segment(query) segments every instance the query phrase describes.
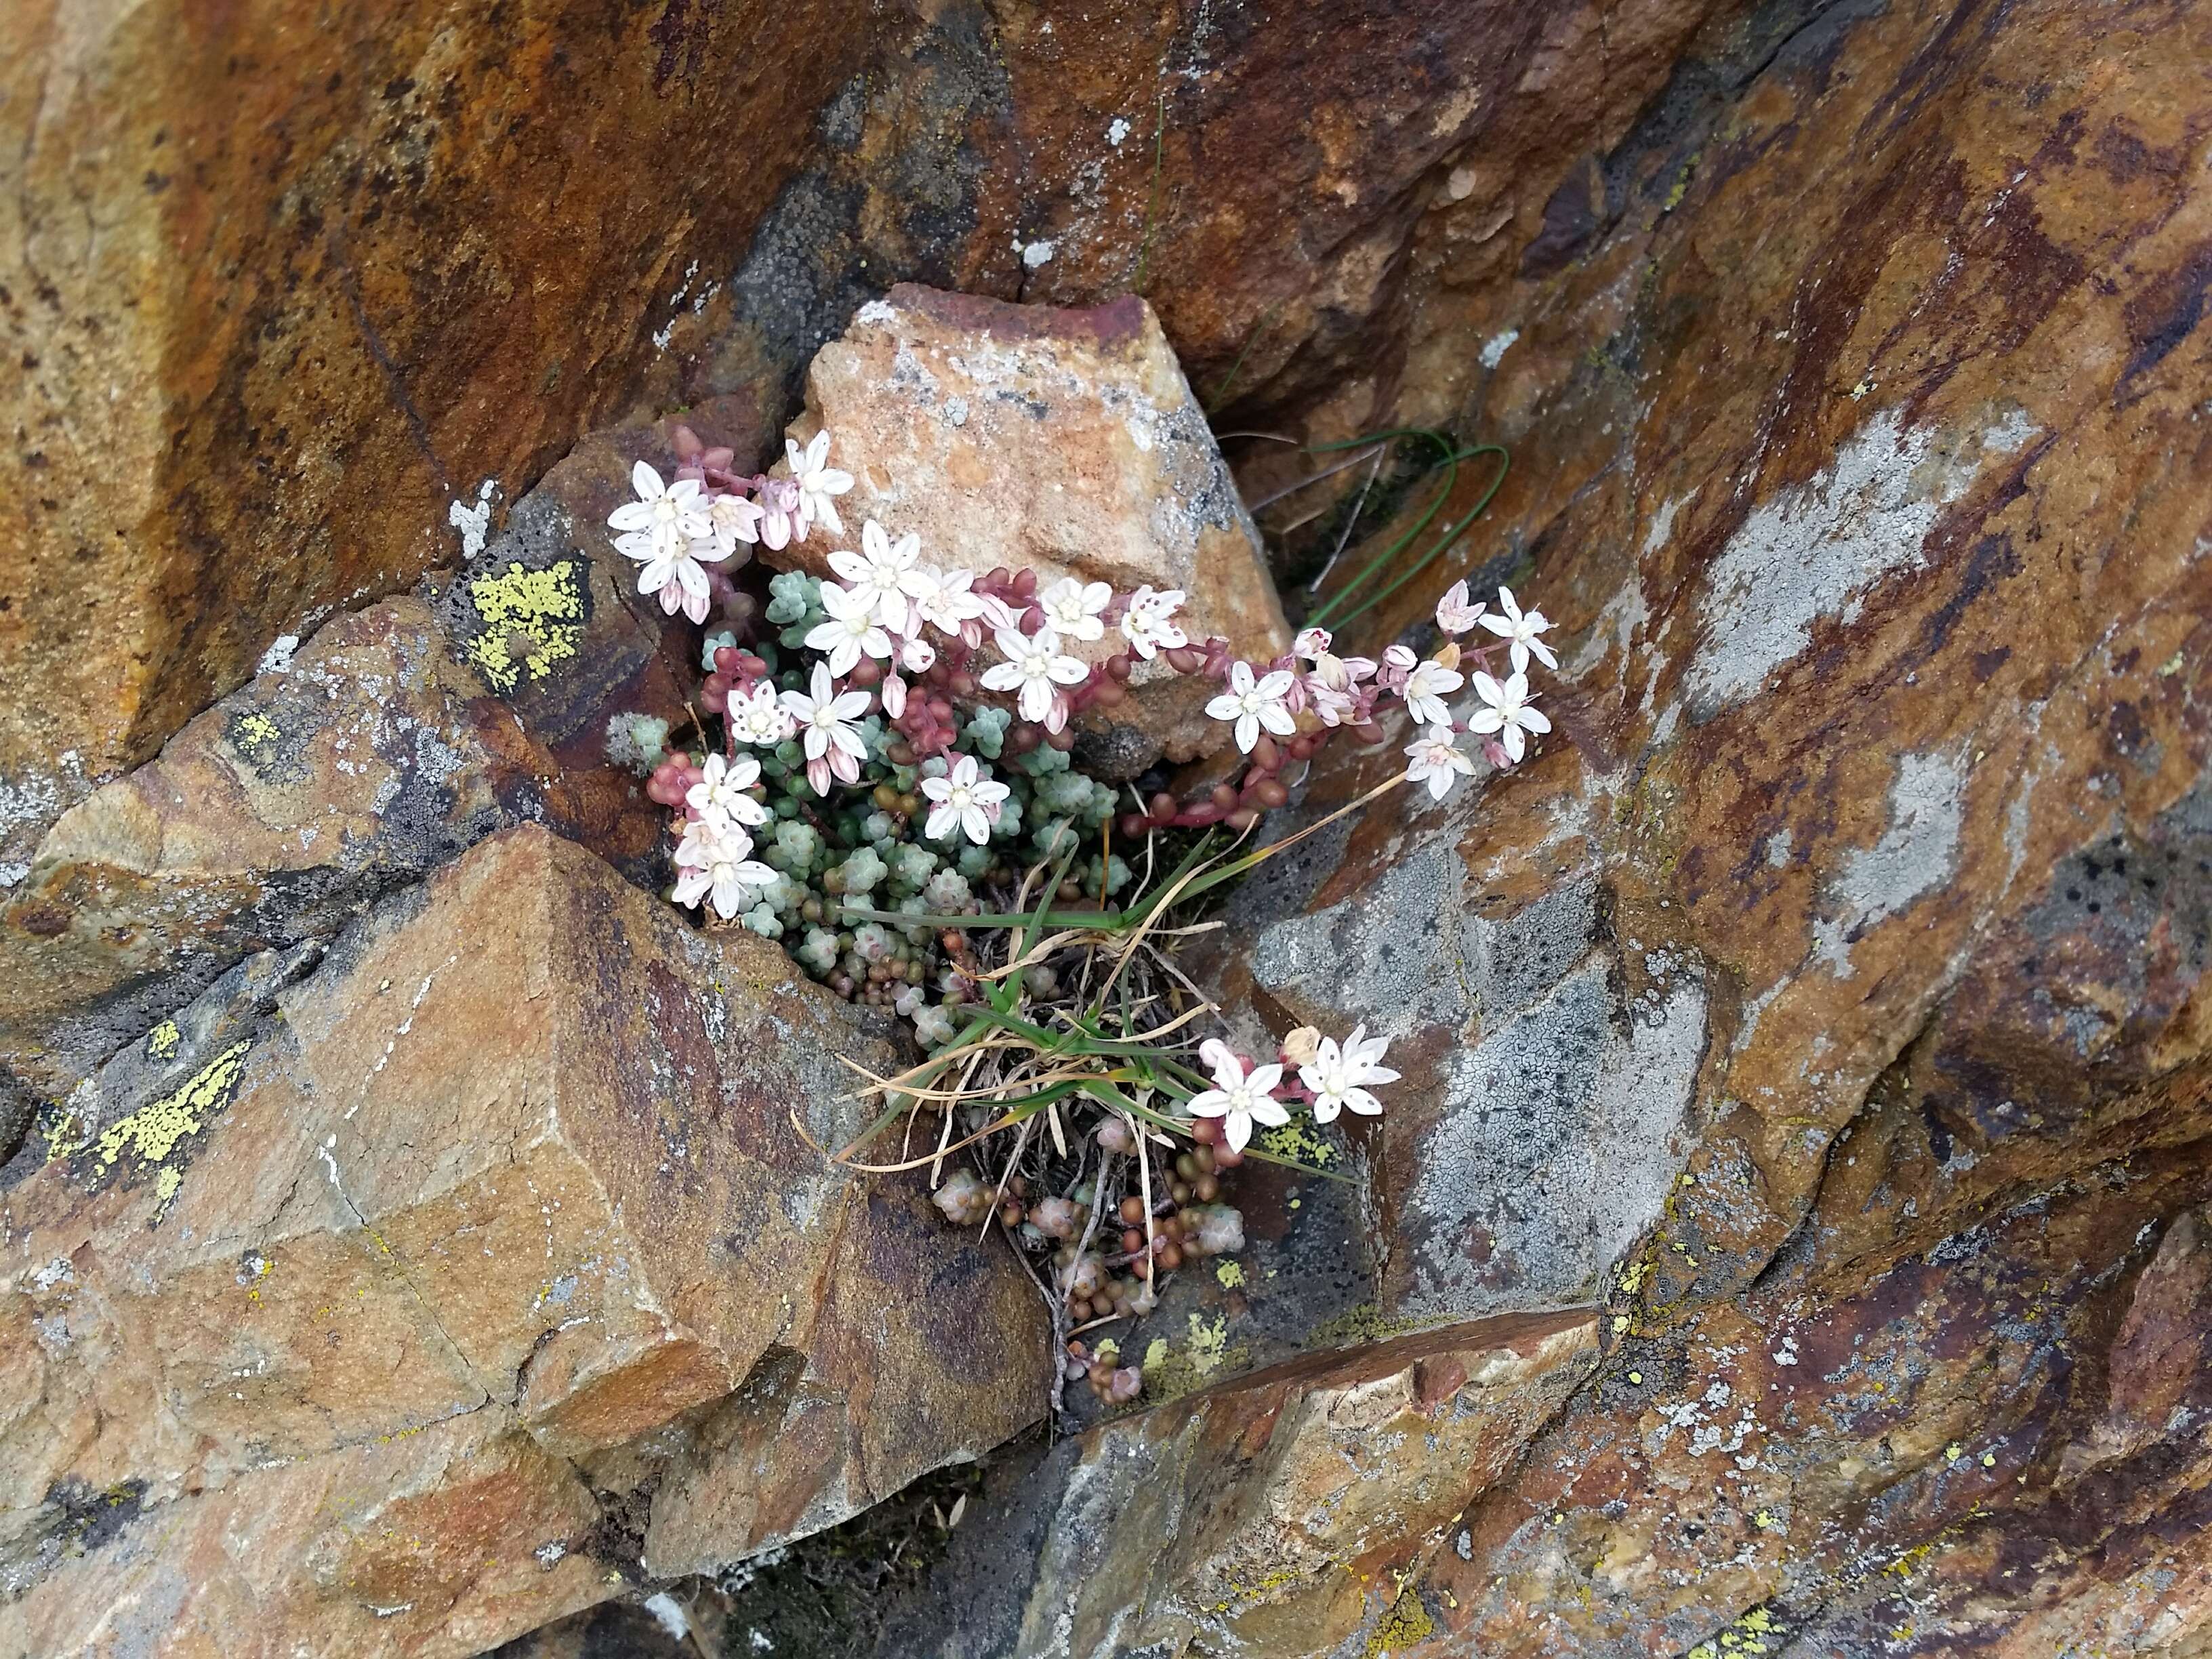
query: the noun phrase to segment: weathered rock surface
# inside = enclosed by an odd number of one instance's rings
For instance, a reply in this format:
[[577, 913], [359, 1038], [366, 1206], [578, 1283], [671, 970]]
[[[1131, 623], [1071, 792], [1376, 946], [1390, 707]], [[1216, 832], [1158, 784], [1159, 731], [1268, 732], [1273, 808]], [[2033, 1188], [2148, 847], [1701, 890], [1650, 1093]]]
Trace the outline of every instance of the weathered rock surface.
[[[1264, 661], [1288, 649], [1290, 638], [1258, 539], [1206, 421], [1148, 306], [1133, 296], [1086, 311], [1011, 305], [904, 284], [860, 310], [846, 334], [816, 355], [806, 377], [806, 406], [789, 434], [802, 444], [826, 426], [855, 485], [839, 505], [852, 542], [866, 518], [921, 538], [925, 559], [975, 569], [1032, 568], [1043, 585], [1070, 575], [1128, 592], [1142, 584], [1188, 595], [1182, 625], [1192, 639], [1224, 635], [1239, 653]], [[1221, 745], [1222, 728], [1202, 714], [1210, 687], [1159, 662], [1138, 662], [1130, 681], [1133, 696], [1114, 721], [1134, 737], [1108, 742], [1113, 753], [1142, 745], [1120, 769], [1132, 775], [1163, 751], [1181, 762]], [[763, 557], [825, 576], [835, 538], [820, 532]], [[1096, 645], [1069, 645], [1094, 661], [1110, 654], [1120, 641], [1111, 634]]]
[[156, 760], [74, 806], [50, 831], [0, 916], [0, 969], [10, 988], [0, 1020], [0, 1058], [49, 1099], [65, 1093], [89, 1068], [250, 951], [331, 935], [362, 905], [390, 888], [418, 878], [500, 825], [543, 814], [551, 769], [447, 650], [425, 604], [407, 598], [336, 619], [297, 652], [188, 725]]
[[[1343, 1353], [1321, 1353], [1227, 1383], [1185, 1401], [1117, 1419], [1061, 1445], [1024, 1482], [983, 1508], [925, 1599], [895, 1620], [878, 1650], [884, 1655], [1055, 1654], [1091, 1659], [1135, 1652], [1324, 1653], [1395, 1599], [1400, 1575], [1473, 1497], [1498, 1478], [1595, 1363], [1598, 1329], [1592, 1316], [1571, 1314], [1477, 1322]], [[981, 1609], [961, 1605], [976, 1583], [987, 1589]]]
[[[1423, 383], [1462, 433], [1503, 435], [1519, 461], [1486, 539], [1384, 607], [1359, 646], [1416, 629], [1443, 581], [1506, 578], [1560, 622], [1566, 671], [1547, 697], [1560, 732], [1531, 765], [1442, 808], [1394, 805], [1297, 861], [1248, 902], [1241, 992], [1267, 1023], [1364, 1015], [1399, 1038], [1412, 1088], [1353, 1146], [1374, 1174], [1379, 1316], [1537, 1307], [1596, 1278], [1608, 1299], [1596, 1372], [1355, 1631], [1250, 1644], [1251, 1654], [1569, 1656], [2197, 1651], [2212, 1622], [2202, 1492], [2203, 1220], [2212, 1125], [2212, 793], [2207, 685], [2212, 499], [2201, 411], [2212, 206], [2197, 81], [2203, 20], [2060, 7], [1833, 9], [1631, 137], [1496, 286], [1497, 247], [1432, 244], [1443, 295], [1466, 259], [1456, 371]], [[1004, 1632], [1004, 1595], [969, 1625], [984, 1652], [1055, 1652]], [[1316, 784], [1316, 805], [1350, 796], [1380, 772], [1346, 764]], [[1109, 1555], [1157, 1528], [1104, 1520]]]
[[[341, 605], [401, 590], [483, 533], [486, 519], [575, 441], [639, 395], [669, 317], [687, 309], [696, 263], [745, 238], [808, 144], [807, 121], [866, 46], [862, 5], [636, 8], [593, 0], [403, 4], [343, 19], [280, 0], [213, 14], [193, 3], [34, 3], [0, 23], [0, 106], [9, 185], [0, 212], [0, 331], [10, 364], [0, 488], [18, 506], [0, 532], [1, 805], [36, 830], [87, 784], [149, 757], [185, 720], [244, 680], [271, 641]], [[744, 188], [705, 188], [742, 155]]]
[[52, 826], [0, 910], [0, 970], [15, 989], [0, 1012], [0, 1065], [27, 1093], [58, 1099], [97, 1063], [250, 951], [327, 938], [370, 901], [423, 876], [498, 827], [544, 822], [648, 886], [665, 879], [665, 815], [605, 753], [606, 720], [619, 710], [681, 719], [695, 645], [635, 595], [604, 534], [603, 474], [665, 444], [656, 428], [634, 425], [592, 436], [516, 506], [507, 526], [451, 576], [427, 582], [420, 592], [333, 618], [303, 644], [289, 641], [248, 684], [191, 722], [148, 764], [93, 793]]
[[[244, 680], [271, 643], [479, 548], [506, 506], [582, 432], [623, 414], [736, 397], [778, 422], [814, 350], [897, 280], [1069, 307], [1146, 294], [1207, 401], [1268, 428], [1312, 407], [1323, 437], [1449, 411], [1532, 241], [1547, 272], [1622, 210], [1633, 179], [1591, 159], [1618, 143], [1718, 6], [1715, 0], [1641, 0], [1634, 8], [1388, 0], [1215, 17], [1107, 0], [1070, 17], [963, 0], [891, 13], [837, 0], [805, 8], [408, 0], [342, 27], [279, 0], [212, 19], [188, 3], [18, 6], [6, 19], [9, 180], [0, 218], [0, 326], [22, 372], [7, 392], [0, 483], [21, 503], [0, 550], [0, 885], [18, 876], [53, 817]], [[1699, 73], [1654, 118], [1678, 126], [1711, 88]], [[1766, 8], [1731, 50], [1752, 64], [1772, 48]]]
[[210, 989], [218, 1007], [157, 1029], [44, 1126], [1, 1200], [8, 1326], [1, 1646], [27, 1651], [471, 1654], [621, 1589], [624, 1575], [704, 1571], [841, 1518], [931, 1467], [994, 1446], [1042, 1411], [1042, 1305], [1010, 1255], [951, 1249], [918, 1188], [836, 1176], [800, 1136], [836, 1145], [863, 1121], [837, 1054], [887, 1065], [882, 1042], [752, 935], [704, 936], [574, 845], [531, 825], [497, 835], [342, 937], [307, 978], [238, 971]]
[[[1247, 8], [1231, 21], [1207, 12], [1103, 0], [1076, 14], [951, 0], [887, 31], [821, 112], [806, 164], [780, 197], [693, 335], [679, 325], [672, 352], [693, 396], [763, 382], [789, 385], [859, 307], [898, 279], [1030, 303], [1084, 307], [1133, 291], [1152, 303], [1207, 407], [1236, 411], [1231, 425], [1271, 428], [1306, 410], [1326, 438], [1449, 411], [1477, 370], [1467, 321], [1511, 285], [1532, 243], [1552, 271], [1618, 210], [1623, 184], [1598, 166], [1662, 90], [1686, 46], [1756, 64], [1773, 49], [1772, 7], [1738, 23], [1739, 9], [1702, 0], [1523, 6], [1504, 0], [1348, 0], [1324, 8]], [[1699, 108], [1714, 76], [1691, 75], [1665, 120]]]

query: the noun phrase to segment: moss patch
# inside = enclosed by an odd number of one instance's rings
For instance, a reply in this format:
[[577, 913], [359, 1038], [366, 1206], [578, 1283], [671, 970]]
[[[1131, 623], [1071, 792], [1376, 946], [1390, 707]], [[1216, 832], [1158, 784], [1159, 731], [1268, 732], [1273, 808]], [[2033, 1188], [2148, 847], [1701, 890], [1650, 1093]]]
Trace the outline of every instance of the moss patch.
[[[972, 1462], [936, 1471], [842, 1524], [741, 1564], [721, 1577], [730, 1607], [721, 1650], [735, 1656], [772, 1653], [778, 1659], [842, 1659], [875, 1650], [884, 1619], [899, 1595], [920, 1585], [951, 1543], [952, 1529], [945, 1524], [965, 1499], [969, 1510], [982, 1491], [984, 1466]], [[978, 1525], [975, 1515], [965, 1514], [962, 1524]]]

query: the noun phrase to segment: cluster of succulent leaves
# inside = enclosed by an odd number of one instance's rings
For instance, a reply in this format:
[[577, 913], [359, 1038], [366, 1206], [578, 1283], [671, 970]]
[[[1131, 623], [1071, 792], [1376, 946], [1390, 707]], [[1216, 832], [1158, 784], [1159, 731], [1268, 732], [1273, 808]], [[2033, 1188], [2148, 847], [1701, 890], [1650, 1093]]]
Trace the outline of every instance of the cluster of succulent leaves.
[[[1015, 884], [1023, 870], [1077, 850], [1060, 896], [1114, 899], [1133, 878], [1129, 865], [1103, 850], [1101, 831], [1117, 809], [1114, 789], [1075, 769], [1067, 752], [1043, 744], [1016, 757], [1003, 752], [1012, 712], [988, 704], [958, 714], [955, 754], [973, 754], [1011, 788], [987, 845], [924, 839], [920, 781], [948, 769], [942, 757], [901, 766], [890, 757], [896, 735], [877, 714], [858, 723], [868, 751], [860, 781], [820, 799], [808, 784], [801, 743], [795, 738], [757, 753], [772, 822], [757, 831], [756, 856], [780, 875], [740, 920], [749, 930], [779, 941], [811, 976], [853, 998], [902, 1004], [925, 1047], [949, 1040], [954, 1025], [942, 1006], [948, 972], [934, 927], [921, 918], [980, 914], [987, 890]], [[778, 689], [803, 690], [810, 659], [804, 636], [823, 618], [818, 578], [794, 570], [772, 577], [763, 628], [746, 647], [769, 661]], [[915, 916], [912, 924], [850, 920], [848, 907]], [[724, 631], [707, 638], [705, 664], [735, 636]]]

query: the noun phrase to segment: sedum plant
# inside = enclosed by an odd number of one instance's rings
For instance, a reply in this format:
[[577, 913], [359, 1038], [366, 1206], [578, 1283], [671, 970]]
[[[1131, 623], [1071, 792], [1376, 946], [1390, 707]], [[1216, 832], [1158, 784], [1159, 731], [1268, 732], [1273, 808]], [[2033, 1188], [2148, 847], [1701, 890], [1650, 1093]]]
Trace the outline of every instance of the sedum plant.
[[[951, 1223], [1008, 1231], [1052, 1307], [1061, 1380], [1082, 1376], [1108, 1401], [1134, 1399], [1142, 1375], [1084, 1334], [1155, 1307], [1163, 1274], [1243, 1246], [1243, 1216], [1224, 1200], [1224, 1176], [1249, 1158], [1294, 1163], [1269, 1146], [1269, 1132], [1381, 1113], [1387, 1038], [1299, 1029], [1267, 1054], [1238, 1053], [1218, 1033], [1218, 1011], [1176, 967], [1174, 948], [1198, 899], [1315, 830], [1407, 783], [1441, 800], [1461, 779], [1514, 764], [1550, 726], [1528, 690], [1532, 660], [1555, 668], [1546, 618], [1501, 588], [1494, 611], [1458, 582], [1436, 606], [1443, 645], [1427, 657], [1394, 644], [1377, 659], [1338, 653], [1328, 631], [1309, 627], [1280, 659], [1251, 663], [1182, 626], [1184, 593], [931, 562], [915, 536], [866, 520], [852, 538], [836, 510], [854, 479], [830, 464], [830, 434], [789, 445], [781, 474], [738, 474], [733, 455], [678, 428], [672, 477], [641, 460], [610, 525], [645, 594], [703, 626], [698, 726], [678, 740], [663, 721], [620, 715], [609, 726], [609, 754], [647, 774], [649, 797], [670, 810], [674, 902], [781, 942], [799, 968], [843, 998], [891, 1010], [908, 1024], [921, 1058], [894, 1078], [856, 1072], [856, 1092], [882, 1109], [866, 1133], [828, 1155], [861, 1170], [930, 1170], [935, 1204]], [[1212, 684], [1206, 706], [1239, 757], [1230, 775], [1184, 798], [1166, 786], [1117, 793], [1073, 763], [1074, 722], [1121, 704], [1139, 660]], [[1237, 849], [1329, 742], [1378, 744], [1401, 708], [1413, 724], [1403, 769], [1327, 819], [1257, 850]], [[779, 547], [829, 538], [830, 580], [795, 571], [739, 581], [755, 546]], [[902, 1119], [906, 1146], [894, 1162], [859, 1161]], [[1474, 713], [1455, 721], [1449, 699], [1473, 690]]]

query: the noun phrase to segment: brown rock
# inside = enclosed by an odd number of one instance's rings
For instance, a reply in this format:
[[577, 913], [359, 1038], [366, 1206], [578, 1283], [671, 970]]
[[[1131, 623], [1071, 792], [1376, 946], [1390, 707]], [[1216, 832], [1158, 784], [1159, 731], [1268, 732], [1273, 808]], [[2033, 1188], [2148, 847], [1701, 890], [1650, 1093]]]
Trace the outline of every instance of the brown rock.
[[692, 641], [625, 592], [623, 565], [593, 527], [606, 512], [592, 489], [620, 446], [643, 453], [659, 440], [651, 428], [627, 428], [590, 439], [517, 507], [507, 527], [449, 580], [331, 621], [306, 643], [275, 654], [252, 682], [187, 725], [152, 763], [97, 791], [56, 823], [0, 914], [0, 967], [23, 988], [0, 1014], [0, 1060], [46, 1098], [61, 1097], [93, 1066], [251, 951], [327, 938], [365, 902], [421, 877], [497, 827], [537, 819], [586, 844], [643, 885], [666, 880], [666, 815], [606, 753], [607, 720], [622, 710], [683, 720]]
[[[810, 143], [806, 121], [865, 43], [861, 6], [636, 9], [582, 0], [511, 6], [406, 4], [346, 19], [274, 0], [212, 16], [191, 3], [116, 4], [11, 7], [0, 94], [10, 184], [0, 226], [0, 331], [10, 365], [0, 487], [18, 507], [0, 537], [0, 775], [34, 833], [85, 786], [149, 757], [187, 717], [245, 679], [271, 640], [336, 606], [408, 587], [591, 427], [626, 408], [659, 356], [653, 335], [696, 297], [696, 262], [744, 239]], [[741, 155], [744, 184], [716, 188]]]
[[[1135, 1650], [1218, 1650], [1284, 1656], [1327, 1653], [1395, 1601], [1399, 1579], [1469, 1500], [1510, 1468], [1523, 1445], [1587, 1375], [1597, 1354], [1596, 1325], [1586, 1312], [1469, 1322], [1346, 1352], [1316, 1354], [1096, 1428], [1048, 1458], [1010, 1509], [985, 1507], [924, 1598], [894, 1618], [879, 1652], [938, 1656], [979, 1652], [1097, 1659]], [[980, 1578], [993, 1605], [988, 1626], [945, 1626], [969, 1578]], [[981, 1557], [1007, 1553], [1011, 1530], [1018, 1553], [1036, 1538], [1035, 1565], [1015, 1575], [1009, 1595], [1003, 1566], [988, 1571]]]
[[[1206, 404], [1236, 411], [1229, 425], [1346, 437], [1364, 429], [1447, 415], [1480, 369], [1481, 349], [1530, 242], [1542, 239], [1552, 271], [1626, 208], [1627, 186], [1593, 162], [1639, 119], [1673, 128], [1748, 70], [1698, 61], [1670, 88], [1668, 76], [1704, 24], [1732, 15], [1710, 0], [1642, 0], [1632, 9], [1572, 3], [1534, 9], [1498, 0], [1346, 0], [1329, 7], [1255, 10], [1220, 28], [1130, 0], [1099, 0], [1079, 19], [945, 4], [877, 36], [871, 58], [823, 110], [817, 145], [728, 278], [726, 319], [712, 305], [684, 374], [693, 396], [750, 380], [793, 386], [809, 356], [889, 281], [912, 280], [1008, 301], [1085, 307], [1134, 292], [1152, 304]], [[1794, 15], [1759, 16], [1698, 46], [1760, 63]], [[1313, 465], [1292, 453], [1267, 471], [1279, 482]]]
[[0, 1612], [0, 1629], [21, 1652], [156, 1654], [193, 1659], [270, 1658], [305, 1651], [471, 1656], [546, 1619], [590, 1605], [609, 1594], [606, 1566], [573, 1547], [588, 1533], [596, 1507], [570, 1468], [493, 1413], [478, 1412], [288, 1465], [266, 1468], [178, 1504], [147, 1510], [133, 1486], [62, 1490], [47, 1505], [60, 1524], [51, 1563], [25, 1598]]
[[0, 918], [0, 960], [14, 988], [0, 1029], [7, 1064], [52, 1098], [66, 1092], [88, 1068], [251, 951], [331, 935], [359, 905], [422, 875], [496, 827], [541, 813], [550, 769], [447, 652], [425, 604], [404, 598], [334, 620], [289, 659], [275, 660], [249, 685], [191, 722], [153, 763], [80, 802], [53, 827]]
[[[1346, 643], [1413, 638], [1446, 581], [1505, 580], [1559, 621], [1564, 672], [1540, 688], [1559, 729], [1531, 764], [1440, 808], [1394, 803], [1255, 885], [1224, 981], [1260, 1024], [1381, 1022], [1408, 1085], [1347, 1147], [1372, 1172], [1382, 1326], [1401, 1308], [1524, 1310], [1604, 1286], [1606, 1358], [1557, 1419], [1342, 1648], [1437, 1658], [1634, 1653], [2195, 1651], [2212, 1622], [2201, 1390], [2212, 849], [2202, 372], [2211, 204], [2196, 78], [2204, 20], [2063, 6], [2037, 13], [1833, 11], [1686, 100], [1596, 161], [1541, 234], [1434, 244], [1436, 356], [1407, 392], [1516, 450], [1492, 537], [1462, 544]], [[1325, 769], [1316, 807], [1374, 783], [1389, 758]], [[1298, 1326], [1261, 1291], [1227, 1346]], [[1107, 1558], [1156, 1515], [1103, 1523]]]
[[[1540, 239], [1550, 270], [1627, 209], [1633, 181], [1593, 166], [1652, 100], [1712, 0], [1647, 0], [1634, 9], [1368, 1], [1196, 27], [1132, 0], [1103, 0], [1074, 27], [964, 3], [893, 17], [847, 3], [626, 11], [584, 0], [545, 0], [521, 12], [403, 3], [357, 27], [293, 13], [279, 0], [216, 24], [173, 0], [155, 7], [21, 8], [8, 19], [7, 154], [23, 158], [0, 226], [0, 325], [21, 373], [0, 481], [26, 507], [0, 558], [0, 708], [40, 712], [0, 728], [0, 878], [26, 860], [53, 817], [244, 679], [270, 642], [464, 553], [574, 437], [632, 407], [674, 408], [738, 392], [779, 419], [809, 356], [885, 283], [905, 276], [1009, 299], [1078, 306], [1146, 294], [1209, 403], [1235, 404], [1240, 425], [1276, 428], [1316, 405], [1321, 436], [1446, 413], [1470, 374], [1470, 342], [1498, 333], [1525, 243]], [[1651, 118], [1675, 128], [1712, 79], [1700, 64]], [[1773, 48], [1763, 18], [1739, 55], [1754, 63]], [[82, 563], [100, 557], [99, 603], [82, 604]]]
[[[274, 993], [272, 1017], [179, 1021], [158, 1097], [126, 1098], [89, 1085], [47, 1127], [46, 1162], [2, 1200], [11, 1364], [0, 1549], [22, 1599], [0, 1615], [6, 1645], [57, 1651], [90, 1635], [109, 1559], [167, 1596], [246, 1595], [195, 1553], [228, 1538], [270, 1645], [331, 1640], [352, 1651], [471, 1654], [605, 1595], [621, 1575], [580, 1557], [616, 1498], [638, 1516], [649, 1571], [706, 1571], [842, 1517], [935, 1464], [994, 1446], [1039, 1413], [1047, 1333], [1036, 1291], [1008, 1255], [948, 1235], [918, 1189], [838, 1176], [799, 1136], [841, 1145], [862, 1122], [838, 1054], [882, 1070], [890, 1055], [836, 1000], [799, 980], [777, 947], [741, 932], [705, 936], [571, 844], [529, 825], [495, 836], [343, 937], [312, 976]], [[374, 1526], [325, 1536], [295, 1517], [337, 1502], [358, 1465], [374, 1485]], [[155, 1620], [118, 1652], [189, 1652], [188, 1623]], [[375, 1609], [405, 1603], [414, 1623], [377, 1622]]]
[[[1255, 535], [1204, 417], [1148, 307], [1133, 297], [1084, 312], [1012, 306], [908, 285], [862, 308], [843, 337], [822, 349], [807, 375], [807, 406], [789, 434], [802, 444], [825, 426], [833, 433], [832, 460], [854, 475], [854, 488], [838, 507], [848, 529], [843, 542], [823, 532], [765, 558], [826, 575], [831, 547], [855, 542], [866, 519], [921, 538], [925, 559], [975, 569], [1033, 568], [1042, 586], [1069, 575], [1129, 592], [1142, 583], [1188, 594], [1183, 629], [1194, 640], [1221, 635], [1242, 654], [1264, 660], [1287, 650], [1290, 638]], [[1143, 738], [1144, 758], [1124, 757], [1117, 769], [1132, 776], [1162, 750], [1178, 761], [1220, 746], [1225, 729], [1201, 713], [1212, 684], [1139, 660], [1130, 682], [1134, 696], [1115, 723]], [[1115, 634], [1081, 651], [1093, 661], [1112, 653]]]

